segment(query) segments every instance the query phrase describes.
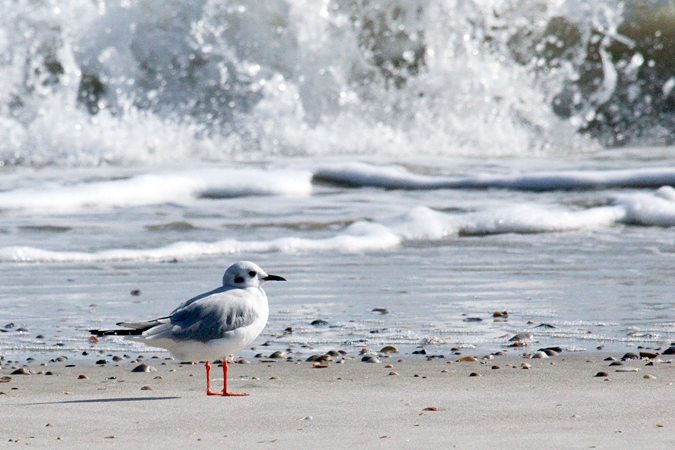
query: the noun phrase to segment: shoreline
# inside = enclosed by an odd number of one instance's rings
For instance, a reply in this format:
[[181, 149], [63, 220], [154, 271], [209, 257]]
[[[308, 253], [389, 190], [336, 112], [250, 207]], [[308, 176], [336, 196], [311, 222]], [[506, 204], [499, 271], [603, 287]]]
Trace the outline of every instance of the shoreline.
[[[138, 447], [144, 442], [154, 448], [171, 448], [182, 445], [289, 448], [344, 448], [347, 442], [365, 448], [640, 448], [648, 441], [650, 448], [671, 448], [675, 442], [675, 421], [668, 400], [675, 391], [675, 365], [668, 354], [649, 360], [631, 360], [611, 367], [605, 357], [621, 358], [622, 354], [597, 353], [589, 354], [565, 353], [545, 359], [526, 359], [521, 356], [497, 356], [487, 361], [466, 361], [401, 357], [383, 358], [381, 364], [362, 363], [359, 358], [317, 369], [312, 362], [253, 361], [249, 364], [230, 364], [229, 386], [233, 392], [248, 392], [250, 397], [206, 397], [204, 364], [189, 365], [158, 358], [142, 359], [156, 370], [138, 373], [131, 371], [143, 361], [101, 365], [56, 363], [32, 367], [33, 375], [12, 375], [9, 366], [0, 370], [0, 377], [9, 376], [11, 381], [0, 383], [0, 420], [3, 424], [0, 447], [16, 448], [17, 443], [37, 447], [89, 448], [93, 446]], [[220, 370], [212, 370], [214, 390], [223, 384]], [[51, 370], [53, 375], [37, 374]]]

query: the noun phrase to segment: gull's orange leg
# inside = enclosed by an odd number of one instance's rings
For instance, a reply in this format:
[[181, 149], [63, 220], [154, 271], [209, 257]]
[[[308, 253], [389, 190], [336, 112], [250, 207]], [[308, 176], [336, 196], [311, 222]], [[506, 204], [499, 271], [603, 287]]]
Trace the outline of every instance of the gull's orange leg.
[[225, 358], [223, 358], [223, 369], [224, 383], [224, 387], [221, 395], [226, 396], [247, 396], [250, 394], [244, 393], [231, 393], [227, 391], [227, 378], [228, 368], [227, 363]]
[[230, 396], [247, 396], [250, 394], [242, 393], [231, 393], [227, 391], [227, 374], [228, 370], [227, 363], [224, 359], [223, 362], [224, 387], [222, 392], [215, 392], [211, 390], [210, 381], [210, 374], [211, 366], [208, 360], [205, 365], [206, 368], [207, 392], [207, 395]]
[[210, 380], [210, 374], [211, 366], [208, 360], [205, 364], [206, 369], [207, 395], [223, 395], [219, 392], [215, 392], [211, 391]]

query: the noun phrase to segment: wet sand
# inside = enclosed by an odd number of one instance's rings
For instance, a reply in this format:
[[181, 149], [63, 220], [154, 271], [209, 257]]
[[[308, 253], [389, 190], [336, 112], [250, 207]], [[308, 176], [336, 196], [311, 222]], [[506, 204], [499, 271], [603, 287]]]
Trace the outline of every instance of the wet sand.
[[[611, 366], [602, 353], [564, 354], [547, 359], [526, 359], [514, 356], [498, 356], [488, 361], [426, 360], [422, 357], [384, 358], [381, 364], [362, 363], [358, 358], [316, 369], [311, 362], [259, 362], [230, 365], [230, 390], [250, 393], [249, 397], [224, 397], [205, 396], [204, 365], [185, 365], [160, 359], [145, 360], [155, 370], [144, 374], [130, 371], [140, 363], [125, 361], [103, 365], [71, 364], [66, 361], [30, 367], [31, 375], [11, 375], [11, 366], [3, 365], [0, 376], [11, 376], [11, 381], [0, 383], [0, 447], [67, 448], [215, 448], [344, 448], [349, 445], [359, 448], [561, 448], [673, 448], [675, 444], [675, 422], [671, 400], [675, 394], [675, 366], [664, 355], [650, 366], [648, 360], [626, 361], [623, 366]], [[214, 388], [222, 385], [221, 370], [215, 370]], [[637, 372], [615, 372], [627, 368], [637, 368]], [[608, 376], [595, 376], [603, 370]]]

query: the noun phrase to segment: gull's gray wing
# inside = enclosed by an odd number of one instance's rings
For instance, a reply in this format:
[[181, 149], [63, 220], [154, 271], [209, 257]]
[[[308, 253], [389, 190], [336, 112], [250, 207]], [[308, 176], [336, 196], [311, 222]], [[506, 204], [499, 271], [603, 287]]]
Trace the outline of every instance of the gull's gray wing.
[[[203, 342], [224, 337], [226, 333], [251, 324], [258, 318], [258, 314], [253, 307], [253, 302], [249, 301], [252, 293], [246, 289], [226, 289], [220, 288], [189, 300], [178, 308], [166, 319], [160, 319], [160, 323], [144, 332], [143, 336], [147, 339], [169, 339], [177, 341], [192, 340]], [[258, 295], [262, 294], [258, 292], [254, 293]]]

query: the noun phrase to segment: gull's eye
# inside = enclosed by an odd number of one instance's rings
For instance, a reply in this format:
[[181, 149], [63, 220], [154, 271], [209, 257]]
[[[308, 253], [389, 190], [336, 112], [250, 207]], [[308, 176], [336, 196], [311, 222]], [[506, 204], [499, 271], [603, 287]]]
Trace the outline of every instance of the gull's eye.
[[249, 273], [250, 277], [254, 277], [258, 274], [254, 271], [250, 271]]
[[244, 278], [240, 276], [239, 276], [234, 279], [235, 284], [236, 283], [242, 283], [244, 282]]

